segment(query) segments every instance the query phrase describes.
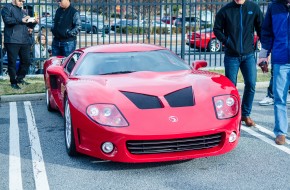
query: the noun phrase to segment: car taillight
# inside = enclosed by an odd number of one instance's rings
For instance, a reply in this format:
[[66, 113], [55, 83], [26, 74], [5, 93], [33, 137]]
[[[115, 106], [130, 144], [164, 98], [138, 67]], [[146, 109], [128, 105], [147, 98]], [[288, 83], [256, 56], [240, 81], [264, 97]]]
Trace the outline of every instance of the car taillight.
[[87, 115], [94, 121], [102, 125], [110, 126], [115, 127], [124, 127], [128, 126], [128, 123], [116, 106], [111, 104], [94, 104], [87, 107]]
[[215, 109], [216, 115], [218, 119], [225, 119], [230, 118], [236, 116], [239, 110], [239, 104], [238, 99], [236, 96], [232, 95], [220, 95], [222, 96], [217, 96], [213, 98], [214, 107]]

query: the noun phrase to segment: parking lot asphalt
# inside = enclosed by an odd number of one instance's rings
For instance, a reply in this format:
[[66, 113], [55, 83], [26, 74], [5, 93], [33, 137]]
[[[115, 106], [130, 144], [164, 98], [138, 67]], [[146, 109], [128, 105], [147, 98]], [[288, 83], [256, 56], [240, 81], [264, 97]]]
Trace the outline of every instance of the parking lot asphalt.
[[[5, 102], [12, 102], [23, 101], [27, 101], [44, 100], [45, 98], [45, 93], [38, 93], [36, 94], [28, 94], [10, 95], [4, 95], [0, 96], [0, 103]], [[269, 83], [270, 82], [257, 82], [256, 87], [257, 88], [267, 88]], [[238, 83], [237, 86], [237, 88], [243, 90], [244, 86], [244, 84], [242, 83]]]

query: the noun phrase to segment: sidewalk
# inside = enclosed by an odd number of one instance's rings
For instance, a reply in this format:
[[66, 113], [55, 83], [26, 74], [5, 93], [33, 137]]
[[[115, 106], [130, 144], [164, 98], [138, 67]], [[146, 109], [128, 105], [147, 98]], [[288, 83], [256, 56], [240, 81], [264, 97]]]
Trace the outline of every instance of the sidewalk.
[[[32, 94], [14, 95], [4, 95], [0, 96], [0, 103], [7, 102], [27, 101], [34, 101], [41, 100], [45, 100], [45, 93], [40, 93], [36, 94]], [[259, 88], [267, 88], [269, 84], [269, 82], [257, 82], [256, 86], [257, 90]], [[238, 89], [242, 89], [244, 88], [244, 84], [242, 83], [238, 83], [237, 87]]]

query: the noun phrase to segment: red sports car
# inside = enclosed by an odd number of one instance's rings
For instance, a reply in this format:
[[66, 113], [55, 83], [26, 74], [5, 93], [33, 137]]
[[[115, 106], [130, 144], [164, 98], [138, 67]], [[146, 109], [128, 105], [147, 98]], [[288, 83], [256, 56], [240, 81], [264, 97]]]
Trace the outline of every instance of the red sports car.
[[[186, 44], [193, 48], [206, 50], [210, 52], [216, 52], [221, 51], [222, 48], [221, 43], [216, 37], [211, 28], [207, 28], [196, 32], [192, 32], [192, 34], [190, 36], [188, 33]], [[261, 44], [257, 35], [255, 33], [254, 38], [254, 43], [255, 50], [261, 50]]]
[[191, 67], [176, 55], [167, 49], [159, 46], [144, 44], [113, 44], [109, 45], [101, 45], [75, 50], [69, 57], [53, 57], [47, 60], [44, 64], [47, 107], [50, 111], [56, 109], [64, 116], [64, 136], [67, 153], [71, 156], [81, 153], [102, 159], [120, 162], [155, 162], [181, 160], [212, 156], [223, 154], [232, 150], [237, 146], [240, 135], [241, 118], [239, 93], [233, 84], [224, 76], [214, 73], [198, 69], [207, 65], [205, 61], [195, 61]]

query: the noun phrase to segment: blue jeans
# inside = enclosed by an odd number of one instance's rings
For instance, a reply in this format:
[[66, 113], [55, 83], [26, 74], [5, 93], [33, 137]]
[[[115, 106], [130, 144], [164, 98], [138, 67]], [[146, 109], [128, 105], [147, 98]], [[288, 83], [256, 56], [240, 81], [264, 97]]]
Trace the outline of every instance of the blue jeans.
[[288, 130], [288, 125], [287, 108], [286, 104], [288, 91], [290, 82], [290, 64], [288, 63], [286, 64], [273, 64], [273, 83], [274, 103], [274, 110], [275, 120], [274, 133], [276, 136], [280, 135], [285, 135], [286, 137]]
[[244, 79], [244, 82], [245, 86], [242, 101], [242, 107], [241, 105], [242, 112], [242, 116], [250, 116], [252, 108], [252, 104], [254, 99], [256, 82], [257, 76], [257, 69], [254, 54], [248, 54], [248, 55], [237, 57], [233, 57], [225, 55], [224, 59], [225, 73], [226, 77], [230, 79], [235, 86], [237, 83], [237, 78], [239, 69], [240, 69]]
[[52, 44], [52, 56], [64, 56], [66, 57], [72, 53], [76, 48], [76, 40], [66, 42], [62, 42], [54, 38]]

